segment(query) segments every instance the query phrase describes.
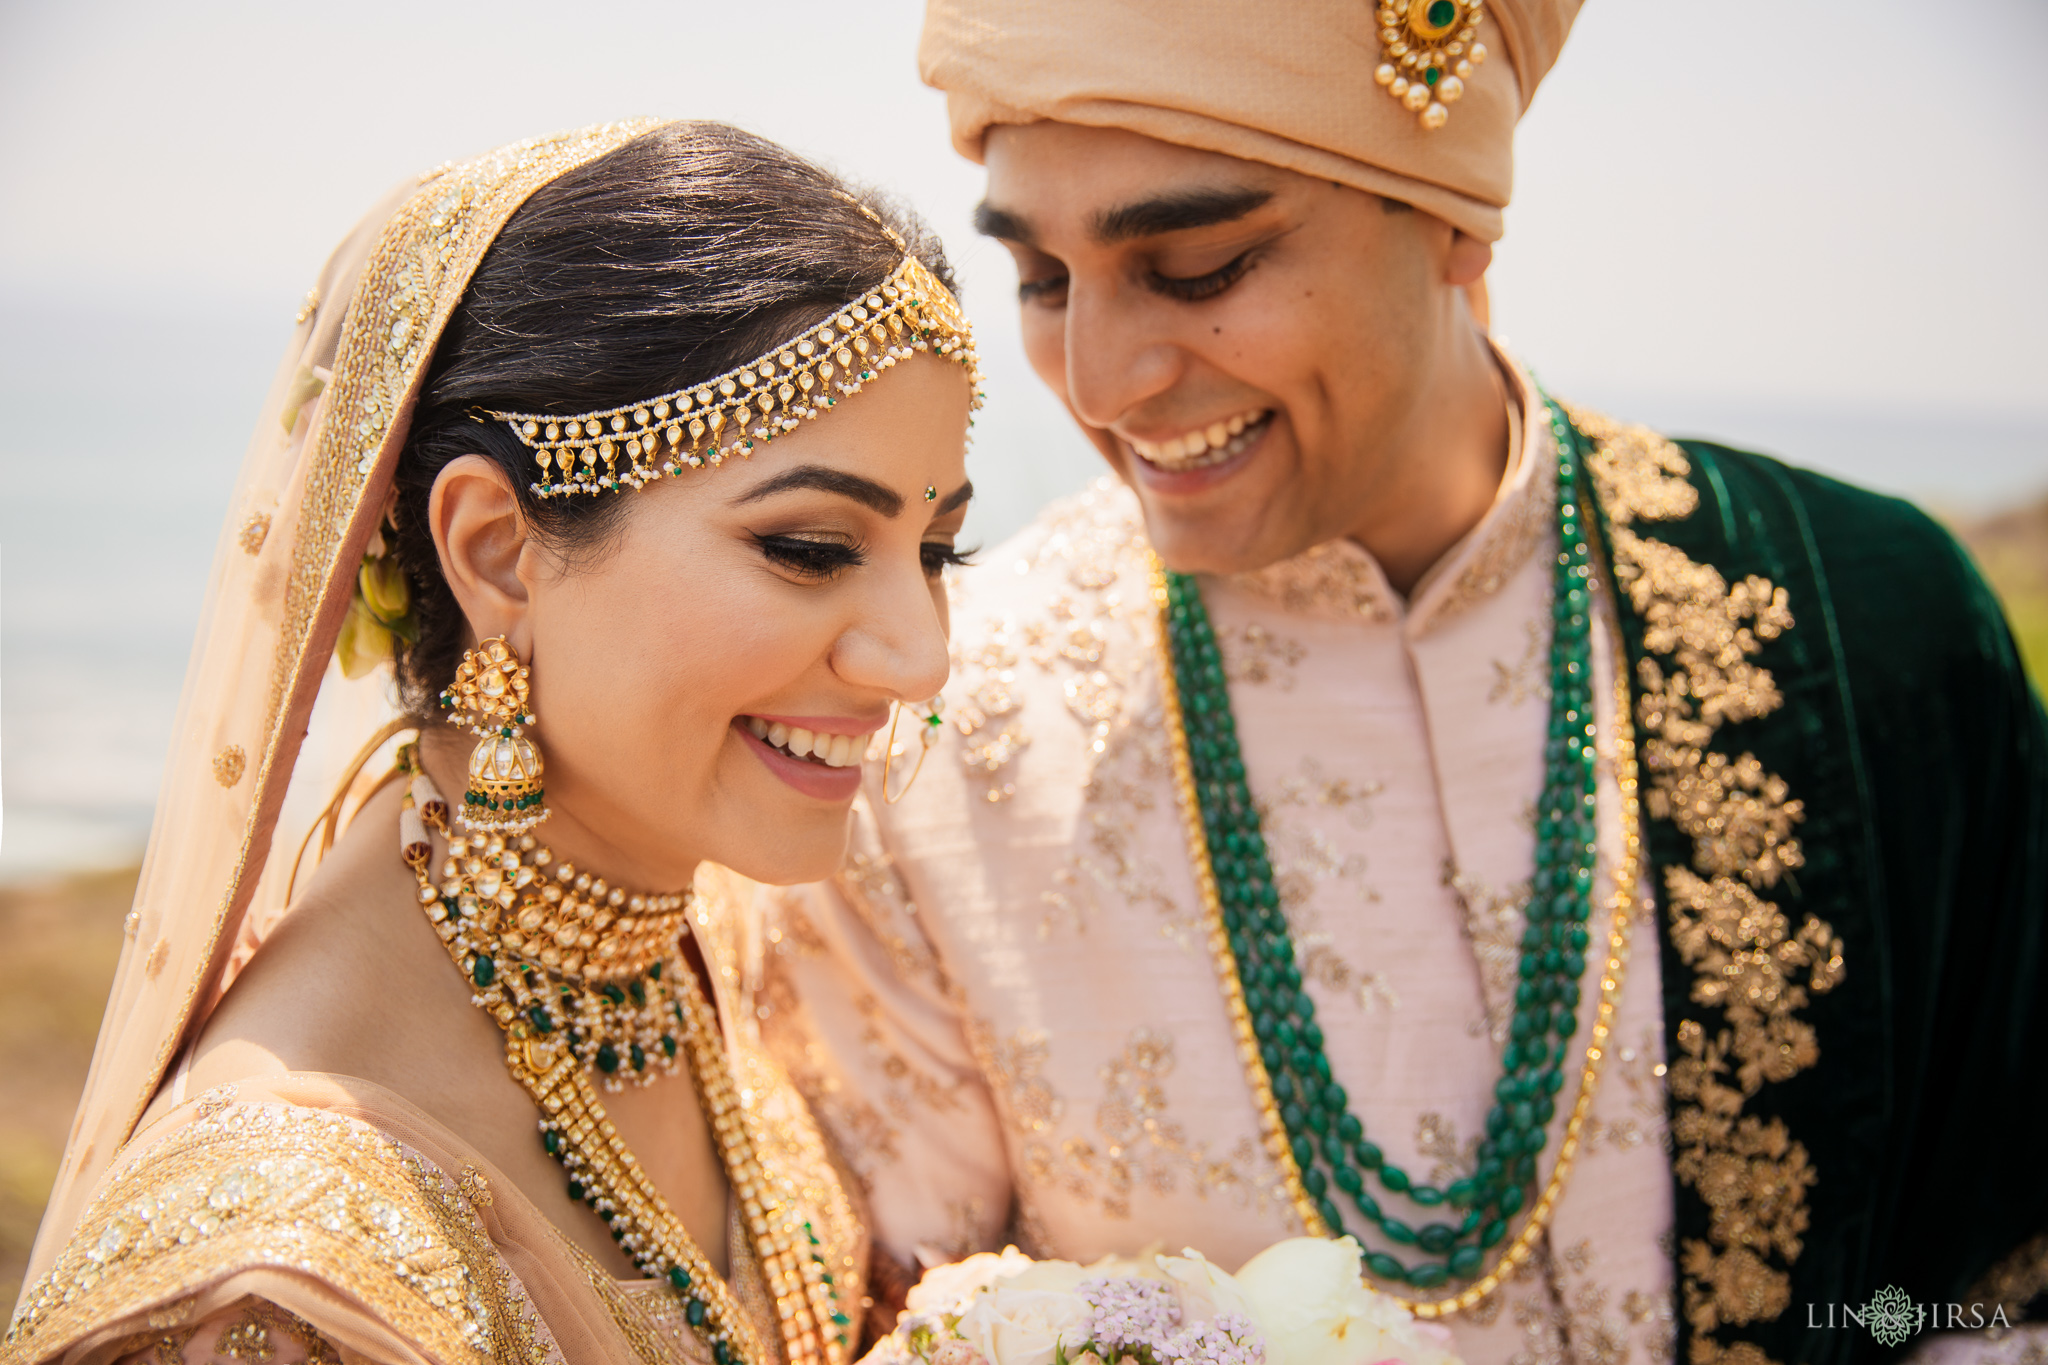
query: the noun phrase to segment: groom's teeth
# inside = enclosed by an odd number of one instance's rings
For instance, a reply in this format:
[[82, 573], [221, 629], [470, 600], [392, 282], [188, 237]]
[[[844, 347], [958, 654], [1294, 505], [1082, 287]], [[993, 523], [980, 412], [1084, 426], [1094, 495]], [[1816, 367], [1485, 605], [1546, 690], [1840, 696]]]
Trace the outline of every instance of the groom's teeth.
[[1130, 440], [1129, 445], [1138, 456], [1156, 467], [1177, 472], [1213, 465], [1242, 453], [1267, 425], [1271, 415], [1269, 411], [1259, 410], [1233, 416], [1160, 443]]

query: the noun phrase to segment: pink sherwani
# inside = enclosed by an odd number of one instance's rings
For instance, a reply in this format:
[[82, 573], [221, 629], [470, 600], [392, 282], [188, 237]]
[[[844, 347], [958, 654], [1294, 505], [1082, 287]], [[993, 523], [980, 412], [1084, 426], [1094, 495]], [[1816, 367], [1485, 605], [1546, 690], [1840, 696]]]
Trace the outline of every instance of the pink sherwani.
[[[849, 868], [836, 884], [781, 894], [773, 910], [763, 1022], [869, 1194], [878, 1246], [905, 1263], [952, 1258], [1013, 1239], [1034, 1253], [1072, 1258], [1188, 1245], [1229, 1267], [1302, 1229], [1265, 1148], [1212, 959], [1173, 785], [1142, 521], [1133, 497], [1106, 482], [1049, 512], [958, 580], [947, 733], [903, 803], [862, 807]], [[1523, 435], [1491, 511], [1403, 601], [1365, 550], [1338, 540], [1253, 576], [1203, 580], [1280, 889], [1334, 1068], [1369, 1136], [1415, 1177], [1442, 1184], [1470, 1171], [1499, 1067], [1534, 856], [1533, 812], [1543, 780], [1555, 487], [1551, 432], [1531, 388], [1521, 377]], [[1668, 1359], [1672, 1349], [1671, 1212], [1657, 944], [1647, 902], [1637, 908], [1612, 1053], [1581, 1154], [1535, 1262], [1478, 1308], [1448, 1321], [1468, 1363]], [[1622, 823], [1612, 767], [1614, 641], [1609, 607], [1596, 630], [1603, 844], [1594, 943], [1600, 944]], [[1577, 1073], [1573, 1067], [1538, 1175], [1547, 1178]], [[1578, 1048], [1599, 991], [1589, 971]]]

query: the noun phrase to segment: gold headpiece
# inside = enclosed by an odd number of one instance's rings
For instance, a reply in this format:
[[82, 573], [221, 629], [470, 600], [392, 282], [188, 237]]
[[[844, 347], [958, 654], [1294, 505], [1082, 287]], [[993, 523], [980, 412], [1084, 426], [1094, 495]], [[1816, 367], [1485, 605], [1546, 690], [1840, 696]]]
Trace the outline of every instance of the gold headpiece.
[[755, 445], [797, 428], [800, 419], [815, 419], [883, 371], [920, 350], [953, 359], [965, 367], [974, 390], [973, 409], [981, 407], [980, 375], [970, 327], [952, 292], [913, 255], [907, 255], [885, 283], [822, 322], [744, 365], [698, 384], [622, 407], [573, 415], [490, 412], [533, 451], [541, 472], [532, 490], [541, 497], [617, 491], [753, 452]]

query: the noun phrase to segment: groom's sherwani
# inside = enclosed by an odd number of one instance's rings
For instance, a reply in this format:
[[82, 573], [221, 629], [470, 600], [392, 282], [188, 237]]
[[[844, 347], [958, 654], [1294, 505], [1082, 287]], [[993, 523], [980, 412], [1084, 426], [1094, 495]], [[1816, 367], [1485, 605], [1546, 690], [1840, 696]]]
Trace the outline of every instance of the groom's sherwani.
[[[1860, 1303], [1892, 1281], [1922, 1300], [1956, 1300], [2004, 1257], [2008, 1297], [2048, 1270], [2048, 1188], [2037, 1167], [2047, 1109], [2048, 735], [1995, 605], [1950, 539], [1911, 508], [1740, 452], [1684, 445], [1580, 412], [1606, 552], [1594, 652], [1601, 766], [1599, 905], [1624, 854], [1616, 737], [1632, 737], [1640, 767], [1645, 854], [1613, 1038], [1581, 1150], [1538, 1257], [1479, 1308], [1448, 1320], [1466, 1361], [1618, 1360], [1755, 1358], [1847, 1359], [1872, 1345], [1863, 1332], [1807, 1328], [1809, 1304]], [[1106, 483], [1053, 510], [958, 581], [948, 734], [901, 805], [864, 807], [849, 868], [835, 885], [784, 895], [773, 918], [764, 1022], [868, 1191], [879, 1245], [905, 1263], [1001, 1244], [1083, 1260], [1159, 1242], [1232, 1265], [1301, 1227], [1266, 1148], [1207, 942], [1162, 720], [1158, 621], [1136, 501]], [[1203, 581], [1282, 900], [1335, 1071], [1368, 1135], [1409, 1171], [1440, 1184], [1470, 1172], [1511, 1015], [1547, 720], [1551, 564], [1557, 545], [1552, 428], [1520, 376], [1524, 433], [1491, 511], [1404, 600], [1360, 547], [1338, 540], [1254, 575]], [[1547, 1179], [1569, 1103], [1561, 1103], [1537, 1176]], [[1597, 995], [1597, 966], [1581, 1003], [1581, 1048]]]

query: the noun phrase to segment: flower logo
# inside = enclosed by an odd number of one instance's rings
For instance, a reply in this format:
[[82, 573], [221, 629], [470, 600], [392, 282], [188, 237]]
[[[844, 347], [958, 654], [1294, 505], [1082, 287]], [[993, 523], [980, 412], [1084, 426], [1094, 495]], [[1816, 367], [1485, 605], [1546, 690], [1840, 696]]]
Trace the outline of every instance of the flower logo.
[[1897, 1286], [1888, 1286], [1876, 1292], [1866, 1310], [1866, 1325], [1877, 1342], [1887, 1347], [1896, 1347], [1918, 1330], [1918, 1311], [1912, 1300]]

